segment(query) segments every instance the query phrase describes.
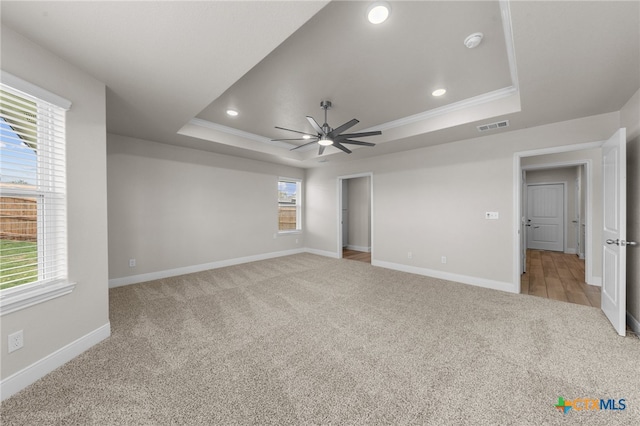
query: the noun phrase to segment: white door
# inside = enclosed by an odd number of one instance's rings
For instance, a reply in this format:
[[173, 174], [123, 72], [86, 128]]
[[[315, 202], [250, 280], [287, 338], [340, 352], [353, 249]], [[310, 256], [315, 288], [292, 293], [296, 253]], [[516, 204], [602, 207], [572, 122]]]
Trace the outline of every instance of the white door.
[[564, 184], [541, 184], [539, 185], [528, 185], [527, 190], [527, 207], [528, 211], [527, 220], [528, 231], [527, 232], [527, 248], [541, 250], [564, 251]]
[[602, 147], [603, 165], [603, 192], [604, 197], [603, 236], [603, 278], [601, 294], [601, 308], [620, 336], [625, 336], [626, 286], [626, 219], [626, 129], [619, 129]]

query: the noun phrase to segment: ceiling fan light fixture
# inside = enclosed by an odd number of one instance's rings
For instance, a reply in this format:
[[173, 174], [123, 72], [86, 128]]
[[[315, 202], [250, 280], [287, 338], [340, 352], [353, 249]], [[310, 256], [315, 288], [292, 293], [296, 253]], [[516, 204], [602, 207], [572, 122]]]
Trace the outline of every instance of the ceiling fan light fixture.
[[226, 112], [226, 114], [232, 117], [235, 117], [239, 115], [238, 111], [231, 109], [227, 109]]
[[318, 140], [318, 144], [322, 145], [323, 146], [329, 146], [334, 144], [332, 143], [334, 143], [332, 139], [328, 138], [325, 136], [322, 137], [322, 138]]
[[443, 96], [446, 92], [446, 89], [442, 88], [438, 89], [437, 89], [432, 92], [432, 96], [437, 97]]
[[385, 2], [376, 2], [371, 4], [367, 10], [367, 18], [370, 23], [375, 24], [379, 24], [387, 20], [390, 14], [390, 7], [389, 3]]

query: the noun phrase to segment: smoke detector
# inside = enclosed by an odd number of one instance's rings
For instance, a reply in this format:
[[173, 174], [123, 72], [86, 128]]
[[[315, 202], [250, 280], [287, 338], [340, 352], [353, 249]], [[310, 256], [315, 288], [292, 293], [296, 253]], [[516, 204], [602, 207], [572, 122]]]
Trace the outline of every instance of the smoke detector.
[[483, 33], [478, 32], [470, 35], [464, 40], [464, 44], [467, 48], [472, 49], [478, 46], [481, 42], [483, 38]]

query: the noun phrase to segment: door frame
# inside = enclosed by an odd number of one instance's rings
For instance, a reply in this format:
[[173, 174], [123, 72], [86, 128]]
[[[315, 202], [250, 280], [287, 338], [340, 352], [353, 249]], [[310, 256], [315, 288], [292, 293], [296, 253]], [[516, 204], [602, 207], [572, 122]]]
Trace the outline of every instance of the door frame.
[[[521, 293], [521, 273], [522, 267], [521, 263], [522, 237], [524, 224], [522, 222], [522, 210], [523, 184], [521, 159], [527, 157], [595, 149], [600, 149], [605, 141], [551, 147], [514, 153], [513, 170], [513, 206], [514, 216], [513, 250], [513, 284], [517, 293]], [[584, 165], [586, 179], [585, 188], [585, 208], [586, 214], [585, 229], [586, 235], [585, 240], [585, 281], [592, 285], [601, 285], [601, 281], [593, 278], [593, 226], [592, 222], [593, 214], [592, 196], [593, 186], [592, 166], [590, 159], [563, 161], [530, 166], [526, 166], [530, 170], [549, 168], [553, 168]]]
[[[563, 210], [562, 221], [562, 227], [563, 231], [562, 235], [563, 241], [562, 248], [562, 252], [566, 254], [567, 245], [568, 231], [568, 227], [566, 222], [568, 215], [567, 216], [568, 205], [567, 186], [568, 186], [567, 182], [553, 181], [552, 182], [536, 183], [527, 183], [526, 186], [528, 192], [529, 187], [534, 186], [558, 185], [562, 185], [563, 193], [563, 199], [562, 206]], [[535, 170], [525, 166], [522, 171], [528, 171]], [[526, 215], [528, 215], [528, 210], [529, 206], [527, 201], [527, 211], [523, 212]], [[529, 241], [525, 241], [525, 250], [527, 247]], [[523, 195], [523, 197], [527, 197], [528, 193]], [[547, 169], [552, 169], [557, 167], [550, 167]]]
[[338, 197], [337, 208], [337, 250], [338, 258], [342, 258], [343, 247], [342, 244], [342, 193], [343, 181], [356, 178], [369, 177], [370, 201], [370, 206], [371, 217], [369, 227], [370, 225], [371, 242], [371, 258], [373, 263], [374, 255], [374, 197], [373, 186], [374, 188], [373, 172], [364, 172], [355, 174], [340, 176], [337, 177], [337, 193]]

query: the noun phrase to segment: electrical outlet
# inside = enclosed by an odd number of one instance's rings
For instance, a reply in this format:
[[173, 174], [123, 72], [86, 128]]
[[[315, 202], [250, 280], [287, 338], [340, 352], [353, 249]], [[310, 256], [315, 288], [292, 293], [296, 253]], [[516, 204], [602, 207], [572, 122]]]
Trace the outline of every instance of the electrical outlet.
[[441, 258], [441, 262], [442, 264], [446, 264], [447, 262], [447, 258], [446, 256], [442, 256]]
[[408, 259], [412, 259], [412, 253], [410, 250], [408, 253]]
[[23, 336], [23, 330], [20, 330], [14, 333], [13, 333], [8, 336], [8, 353], [14, 352], [15, 351], [23, 347], [24, 343]]
[[129, 267], [136, 267], [136, 259], [129, 259]]

